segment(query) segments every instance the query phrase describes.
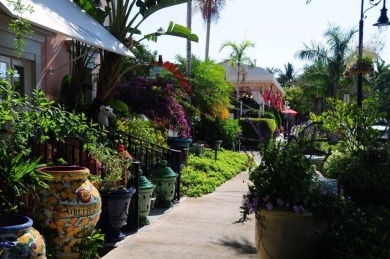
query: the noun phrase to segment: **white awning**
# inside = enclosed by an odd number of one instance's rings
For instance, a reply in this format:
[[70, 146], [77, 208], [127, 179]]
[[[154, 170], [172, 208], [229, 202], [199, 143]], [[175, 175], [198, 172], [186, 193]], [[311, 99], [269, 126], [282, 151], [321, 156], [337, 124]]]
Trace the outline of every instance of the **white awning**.
[[[61, 34], [99, 48], [125, 56], [134, 58], [135, 56], [117, 39], [107, 30], [101, 25], [70, 0], [23, 0], [22, 4], [26, 6], [31, 5], [34, 11], [31, 13], [26, 11], [22, 16], [30, 21], [31, 24], [36, 26], [56, 33]], [[7, 0], [0, 0], [0, 7], [11, 16], [16, 16], [17, 14], [9, 4]]]

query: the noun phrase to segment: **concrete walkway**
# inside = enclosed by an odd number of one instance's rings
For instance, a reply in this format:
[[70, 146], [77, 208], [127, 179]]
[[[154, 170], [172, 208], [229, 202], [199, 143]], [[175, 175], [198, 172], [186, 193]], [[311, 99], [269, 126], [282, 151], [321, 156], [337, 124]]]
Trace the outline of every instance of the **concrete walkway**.
[[126, 259], [130, 258], [139, 259], [189, 259], [193, 258], [212, 259], [257, 258], [254, 239], [255, 231], [255, 221], [252, 220], [244, 224], [233, 224], [240, 216], [239, 210], [242, 200], [242, 195], [247, 192], [248, 172], [243, 172], [216, 189], [213, 193], [197, 198], [185, 198], [170, 209], [162, 210], [152, 209], [151, 224], [143, 227], [135, 234], [130, 235], [115, 248], [105, 255], [102, 259]]

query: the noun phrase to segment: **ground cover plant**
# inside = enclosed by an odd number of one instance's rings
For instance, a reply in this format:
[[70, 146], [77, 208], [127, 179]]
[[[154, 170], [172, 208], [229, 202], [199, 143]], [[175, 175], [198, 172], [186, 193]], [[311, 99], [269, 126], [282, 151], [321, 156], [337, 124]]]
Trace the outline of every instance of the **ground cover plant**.
[[193, 154], [189, 154], [188, 162], [182, 171], [181, 182], [181, 190], [183, 195], [193, 197], [199, 197], [205, 194], [213, 192], [216, 188], [239, 173], [247, 168], [251, 165], [246, 154], [222, 149], [217, 154], [217, 158], [215, 161], [215, 154], [213, 150], [205, 148], [205, 155], [198, 156]]

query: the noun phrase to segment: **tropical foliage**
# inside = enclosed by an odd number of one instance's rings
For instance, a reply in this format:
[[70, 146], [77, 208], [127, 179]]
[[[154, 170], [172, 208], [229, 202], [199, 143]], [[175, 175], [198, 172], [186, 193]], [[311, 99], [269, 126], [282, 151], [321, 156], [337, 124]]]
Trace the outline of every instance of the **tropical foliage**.
[[314, 170], [297, 143], [293, 142], [287, 143], [271, 143], [265, 150], [260, 165], [250, 172], [250, 177], [249, 192], [244, 196], [243, 203], [241, 207], [241, 217], [237, 222], [244, 222], [248, 220], [248, 215], [255, 212], [257, 219], [262, 210], [280, 210], [293, 211], [298, 214], [308, 210], [318, 216], [324, 217], [329, 211], [327, 210], [336, 204], [336, 197], [335, 193], [327, 192], [321, 189], [320, 183], [314, 176]]
[[240, 80], [240, 75], [244, 73], [245, 73], [245, 66], [254, 67], [254, 64], [250, 57], [247, 55], [246, 51], [250, 48], [256, 47], [255, 46], [255, 44], [248, 40], [243, 40], [242, 42], [238, 44], [234, 42], [231, 41], [227, 41], [221, 44], [220, 51], [221, 51], [226, 48], [230, 49], [229, 57], [222, 62], [226, 63], [236, 71], [237, 75], [236, 94], [236, 98], [238, 102], [239, 99], [239, 94], [238, 83]]
[[[141, 34], [139, 27], [152, 14], [162, 9], [187, 2], [183, 0], [144, 1], [138, 0], [103, 1], [85, 0], [78, 0], [77, 3], [97, 21], [102, 24], [107, 21], [106, 27], [112, 35], [121, 41], [124, 45], [130, 49], [138, 47], [141, 41], [146, 39], [156, 41], [159, 36], [164, 35], [169, 35], [179, 37], [183, 37], [193, 41], [198, 41], [198, 37], [192, 33], [189, 29], [183, 26], [170, 22], [165, 31], [162, 27], [155, 32], [149, 33], [137, 40], [135, 36]], [[99, 50], [101, 60], [99, 70], [97, 85], [97, 100], [104, 101], [108, 98], [126, 69], [124, 66], [125, 57], [105, 50]], [[92, 48], [83, 50], [86, 52], [92, 51]], [[86, 67], [85, 59], [83, 65]]]
[[[191, 113], [194, 115], [202, 115], [213, 118], [218, 118], [226, 119], [229, 115], [230, 102], [233, 90], [233, 86], [225, 80], [225, 68], [220, 64], [215, 63], [213, 60], [202, 61], [193, 56], [191, 60], [192, 68], [192, 78], [190, 79], [191, 89], [191, 103], [195, 110]], [[177, 56], [181, 70], [184, 70], [186, 60], [182, 56]]]
[[[304, 49], [297, 52], [296, 55], [299, 59], [311, 61], [315, 69], [310, 69], [311, 65], [307, 68], [310, 76], [317, 75], [313, 78], [317, 80], [321, 80], [320, 87], [324, 90], [321, 90], [333, 98], [337, 98], [340, 86], [340, 82], [346, 67], [348, 57], [351, 52], [350, 47], [350, 43], [357, 30], [352, 29], [345, 32], [338, 26], [332, 25], [329, 29], [325, 31], [324, 36], [328, 45], [324, 46], [320, 43], [311, 42], [311, 45], [304, 44]], [[312, 73], [311, 70], [315, 70]]]
[[179, 136], [185, 138], [190, 136], [190, 129], [185, 110], [180, 100], [185, 101], [188, 95], [183, 91], [175, 87], [172, 82], [165, 80], [158, 75], [155, 80], [149, 80], [139, 77], [132, 81], [123, 83], [117, 87], [113, 95], [113, 97], [126, 103], [132, 112], [145, 115], [148, 118], [154, 121], [160, 128], [171, 129], [177, 132]]
[[278, 70], [278, 79], [277, 77], [278, 82], [283, 86], [281, 87], [292, 87], [293, 85], [293, 80], [295, 79], [296, 75], [295, 69], [293, 65], [294, 64], [288, 63], [284, 65], [284, 71], [280, 70]]

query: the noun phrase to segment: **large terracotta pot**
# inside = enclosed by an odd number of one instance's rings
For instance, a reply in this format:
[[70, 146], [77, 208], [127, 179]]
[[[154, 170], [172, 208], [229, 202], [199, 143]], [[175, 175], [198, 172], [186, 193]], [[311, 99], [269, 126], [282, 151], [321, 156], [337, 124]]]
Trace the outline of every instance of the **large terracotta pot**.
[[281, 259], [287, 258], [291, 259], [298, 258], [320, 258], [323, 253], [324, 241], [327, 229], [327, 224], [323, 221], [315, 217], [309, 212], [305, 212], [302, 214], [296, 214], [291, 211], [271, 211], [263, 210], [256, 221], [256, 230], [255, 237], [258, 256], [262, 259], [266, 258]]
[[89, 174], [89, 168], [72, 166], [53, 166], [40, 169], [40, 170], [50, 174], [54, 177], [49, 183], [50, 189], [40, 191], [40, 200], [34, 202], [34, 218], [39, 224], [41, 228], [47, 232], [43, 233], [47, 239], [48, 247], [55, 248], [53, 252], [57, 258], [79, 258], [77, 244], [81, 242], [83, 238], [90, 235], [94, 229], [100, 216], [101, 210], [101, 198], [99, 192], [87, 178]]
[[13, 258], [17, 259], [28, 258], [37, 258], [42, 259], [46, 258], [46, 247], [44, 239], [41, 235], [36, 229], [32, 227], [33, 222], [31, 218], [23, 216], [13, 215], [0, 215], [0, 258], [9, 259]]

